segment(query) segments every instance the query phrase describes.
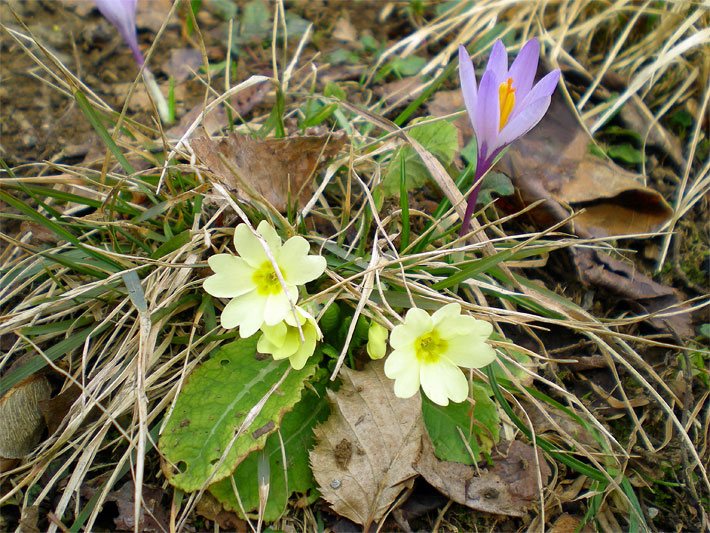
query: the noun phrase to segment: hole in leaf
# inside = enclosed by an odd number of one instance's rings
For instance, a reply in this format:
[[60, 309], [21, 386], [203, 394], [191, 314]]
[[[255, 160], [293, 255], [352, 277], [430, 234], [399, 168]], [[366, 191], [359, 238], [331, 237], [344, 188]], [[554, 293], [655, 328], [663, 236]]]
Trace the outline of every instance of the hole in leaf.
[[228, 366], [230, 363], [231, 362], [227, 359], [224, 359], [220, 361], [221, 366], [224, 367]]
[[187, 463], [184, 461], [179, 461], [176, 466], [178, 470], [180, 473], [184, 473], [187, 469]]

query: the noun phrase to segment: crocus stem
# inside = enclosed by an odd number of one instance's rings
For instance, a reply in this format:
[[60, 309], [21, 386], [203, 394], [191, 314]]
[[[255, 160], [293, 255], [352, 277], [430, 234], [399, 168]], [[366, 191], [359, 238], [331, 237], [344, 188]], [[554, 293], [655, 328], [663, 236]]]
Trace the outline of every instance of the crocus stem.
[[147, 89], [155, 103], [157, 109], [161, 119], [165, 123], [170, 123], [171, 121], [170, 113], [168, 105], [152, 73], [148, 68], [144, 67], [143, 70], [143, 78]]
[[484, 159], [477, 162], [474, 179], [475, 186], [468, 198], [466, 210], [459, 233], [460, 237], [464, 236], [470, 230], [470, 224], [476, 205], [482, 182], [481, 178], [490, 169], [490, 159]]

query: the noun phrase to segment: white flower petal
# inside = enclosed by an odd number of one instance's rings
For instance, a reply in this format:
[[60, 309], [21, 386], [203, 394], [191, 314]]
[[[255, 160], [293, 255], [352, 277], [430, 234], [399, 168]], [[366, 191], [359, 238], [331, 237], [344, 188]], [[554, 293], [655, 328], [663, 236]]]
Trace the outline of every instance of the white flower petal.
[[292, 303], [295, 304], [298, 296], [298, 291], [296, 287], [288, 287], [290, 298], [282, 291], [276, 294], [269, 295], [266, 299], [264, 314], [264, 320], [267, 325], [273, 325], [286, 319], [287, 315], [292, 314]]
[[[280, 322], [271, 326], [264, 324], [261, 328], [263, 334], [262, 338], [268, 339], [270, 345], [278, 347], [283, 345], [286, 339], [288, 328], [285, 322]], [[261, 352], [264, 353], [272, 353], [270, 352]]]
[[470, 316], [464, 315], [451, 318], [441, 323], [437, 326], [437, 331], [442, 339], [449, 339], [463, 335], [475, 335], [484, 339], [489, 337], [493, 330], [493, 326], [489, 323], [485, 321], [476, 319]]
[[286, 281], [290, 284], [297, 285], [302, 285], [316, 279], [322, 275], [326, 267], [326, 260], [324, 257], [315, 255], [307, 255], [310, 250], [310, 245], [303, 237], [297, 236], [288, 240], [283, 246], [279, 255], [278, 262], [280, 268]]
[[457, 303], [450, 303], [445, 305], [436, 311], [432, 316], [432, 322], [435, 328], [440, 322], [445, 324], [448, 320], [452, 319], [461, 315], [461, 306]]
[[433, 402], [439, 405], [444, 406], [448, 405], [449, 399], [457, 403], [465, 400], [468, 396], [468, 382], [462, 371], [457, 367], [444, 360], [442, 360], [434, 364], [422, 365], [420, 372], [421, 385], [424, 392]]
[[[272, 354], [271, 355], [275, 360], [284, 359], [290, 356], [298, 347], [297, 345], [292, 347], [286, 340], [285, 338], [277, 343], [274, 342], [267, 337], [264, 333], [256, 343], [256, 350], [260, 353]], [[264, 327], [262, 325], [262, 332], [264, 331]]]
[[240, 296], [254, 290], [255, 286], [252, 278], [253, 270], [243, 259], [227, 254], [217, 254], [212, 256], [208, 259], [208, 263], [215, 273], [204, 280], [203, 285], [204, 290], [209, 294], [216, 297], [229, 298]]
[[298, 349], [289, 359], [292, 367], [296, 370], [302, 369], [310, 356], [314, 353], [316, 345], [316, 331], [311, 327], [307, 326], [304, 330], [304, 342], [300, 344]]
[[289, 358], [295, 354], [296, 354], [299, 349], [300, 344], [300, 339], [298, 335], [298, 331], [290, 327], [283, 343], [279, 346], [274, 346], [270, 352], [275, 360], [281, 360], [279, 359]]
[[413, 352], [402, 350], [395, 350], [389, 355], [385, 361], [384, 371], [386, 376], [395, 380], [394, 389], [395, 395], [400, 398], [408, 398], [414, 395], [418, 390], [420, 385], [419, 378], [419, 363]]
[[407, 371], [411, 367], [418, 367], [419, 363], [413, 350], [408, 350], [396, 350], [392, 351], [385, 361], [384, 370], [386, 376], [392, 379], [396, 379], [398, 375]]
[[236, 250], [240, 257], [244, 259], [250, 266], [256, 269], [260, 267], [264, 262], [268, 260], [267, 256], [261, 243], [246, 224], [241, 224], [236, 227], [234, 235], [234, 245]]
[[262, 220], [257, 227], [257, 232], [265, 239], [274, 257], [278, 257], [282, 246], [282, 241], [274, 227], [265, 220]]
[[240, 328], [240, 335], [243, 339], [249, 337], [258, 331], [264, 321], [264, 308], [267, 301], [255, 292], [252, 292], [240, 297], [234, 298], [225, 306], [220, 319], [222, 327], [226, 329], [231, 329], [236, 327]]
[[390, 336], [390, 345], [395, 349], [401, 349], [412, 345], [418, 337], [431, 331], [433, 327], [431, 316], [422, 309], [412, 308], [407, 313], [403, 324], [394, 327]]
[[481, 368], [491, 363], [496, 357], [495, 351], [490, 345], [486, 343], [483, 337], [473, 334], [465, 336], [459, 336], [447, 341], [447, 350], [443, 356], [454, 365], [469, 368]]

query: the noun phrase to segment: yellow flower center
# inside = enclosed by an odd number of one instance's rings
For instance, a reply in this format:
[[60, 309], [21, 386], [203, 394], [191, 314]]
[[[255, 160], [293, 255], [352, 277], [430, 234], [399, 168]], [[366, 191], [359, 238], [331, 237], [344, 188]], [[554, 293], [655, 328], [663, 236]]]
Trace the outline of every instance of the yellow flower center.
[[446, 340], [440, 338], [439, 333], [435, 330], [417, 338], [415, 342], [415, 350], [417, 359], [421, 362], [430, 364], [438, 362], [442, 354], [446, 351], [448, 344]]
[[270, 261], [265, 261], [259, 268], [255, 270], [252, 276], [252, 280], [259, 295], [265, 296], [277, 294], [281, 292], [282, 288], [277, 275]]
[[500, 112], [499, 131], [503, 129], [507, 123], [515, 104], [515, 90], [512, 86], [513, 81], [512, 78], [508, 78], [506, 82], [500, 84], [499, 89], [499, 103]]

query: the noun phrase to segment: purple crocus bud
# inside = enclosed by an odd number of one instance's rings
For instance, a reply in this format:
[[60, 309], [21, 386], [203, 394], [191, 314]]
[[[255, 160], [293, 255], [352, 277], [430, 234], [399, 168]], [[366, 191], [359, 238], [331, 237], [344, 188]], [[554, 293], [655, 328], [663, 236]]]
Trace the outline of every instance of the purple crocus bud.
[[[479, 87], [469, 55], [463, 46], [459, 46], [459, 72], [464, 101], [477, 141], [478, 148], [475, 181], [479, 180], [491, 167], [496, 157], [504, 148], [529, 131], [541, 120], [549, 107], [552, 95], [559, 81], [560, 71], [556, 69], [548, 74], [533, 86], [539, 58], [539, 42], [533, 38], [527, 42], [509, 68], [507, 52], [500, 39], [494, 44]], [[461, 230], [463, 236], [468, 230], [480, 187], [480, 182], [470, 195]]]
[[94, 0], [97, 7], [104, 17], [116, 27], [130, 48], [139, 67], [142, 67], [144, 63], [144, 58], [142, 53], [138, 46], [136, 28], [136, 14], [137, 0]]

